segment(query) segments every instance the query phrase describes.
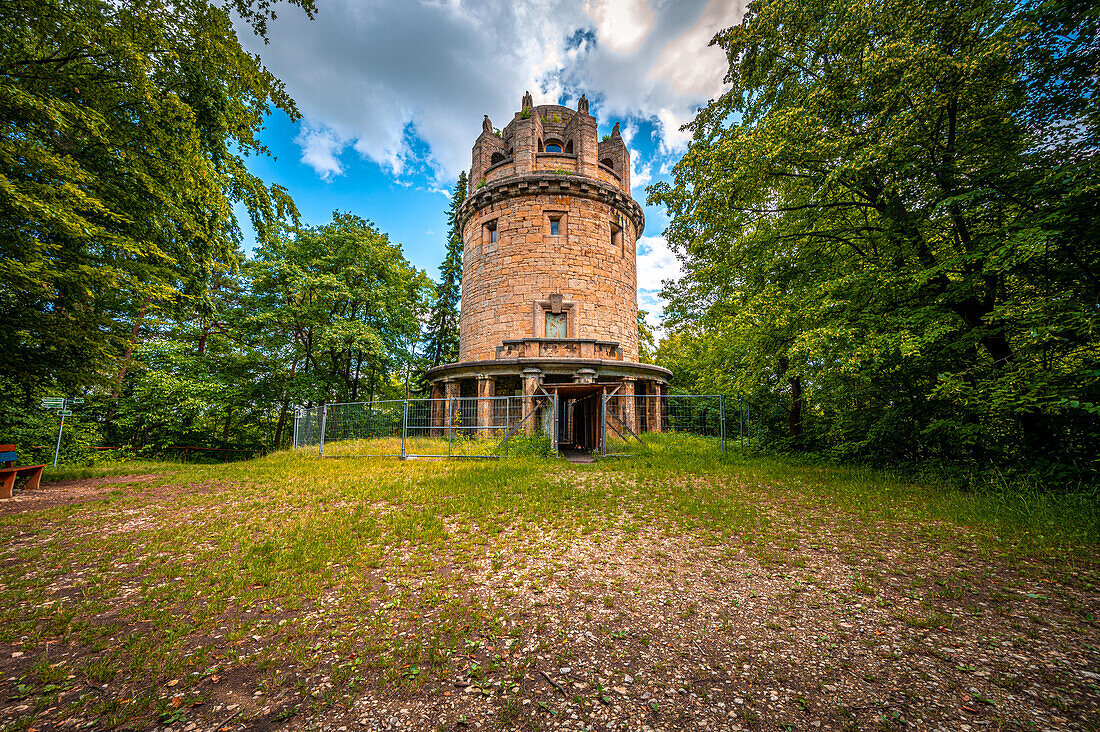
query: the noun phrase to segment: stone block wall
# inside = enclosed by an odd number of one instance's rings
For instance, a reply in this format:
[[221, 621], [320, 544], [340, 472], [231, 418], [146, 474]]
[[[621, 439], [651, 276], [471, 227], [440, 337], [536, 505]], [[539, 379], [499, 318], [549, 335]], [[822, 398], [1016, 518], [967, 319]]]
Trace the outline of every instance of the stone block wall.
[[[619, 342], [623, 360], [638, 360], [636, 255], [637, 223], [617, 205], [597, 198], [560, 193], [540, 193], [540, 183], [532, 180], [529, 194], [514, 195], [481, 205], [475, 200], [463, 227], [464, 250], [462, 307], [460, 321], [460, 361], [494, 359], [503, 341], [543, 336], [536, 321], [541, 313], [538, 304], [557, 294], [570, 304], [568, 338]], [[560, 216], [559, 235], [550, 235], [550, 216]], [[491, 243], [488, 224], [496, 225], [497, 241]]]

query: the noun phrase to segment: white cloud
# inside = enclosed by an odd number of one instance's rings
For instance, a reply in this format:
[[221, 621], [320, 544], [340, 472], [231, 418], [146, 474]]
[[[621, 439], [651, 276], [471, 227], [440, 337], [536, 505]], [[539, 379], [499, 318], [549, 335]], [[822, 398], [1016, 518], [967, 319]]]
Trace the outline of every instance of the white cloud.
[[599, 41], [618, 53], [629, 53], [635, 50], [652, 28], [654, 20], [654, 12], [647, 0], [589, 0], [585, 5], [585, 12], [596, 24]]
[[681, 273], [680, 262], [669, 247], [666, 239], [662, 236], [641, 236], [637, 243], [637, 279], [640, 298], [643, 291], [655, 297], [662, 287], [663, 281], [680, 279]]
[[[741, 0], [583, 0], [451, 0], [392, 2], [381, 0], [325, 0], [312, 22], [297, 10], [286, 10], [269, 25], [270, 44], [263, 45], [241, 28], [242, 39], [286, 85], [305, 118], [298, 140], [304, 161], [325, 178], [344, 172], [341, 154], [356, 153], [385, 167], [397, 178], [425, 172], [443, 186], [469, 165], [470, 146], [480, 131], [481, 114], [488, 113], [497, 127], [503, 127], [518, 109], [523, 92], [530, 89], [537, 103], [555, 102], [564, 95], [573, 102], [582, 90], [594, 102], [602, 119], [655, 120], [660, 130], [659, 150], [663, 157], [679, 153], [688, 139], [676, 129], [721, 88], [726, 66], [720, 50], [705, 46], [715, 31], [741, 17]], [[427, 155], [413, 153], [413, 135], [427, 145]]]
[[738, 23], [745, 9], [741, 1], [721, 0], [710, 0], [695, 24], [666, 45], [650, 71], [651, 77], [665, 79], [678, 94], [705, 100], [718, 96], [722, 89], [724, 74], [714, 75], [713, 68], [726, 69], [726, 55], [719, 47], [708, 45], [717, 31]]
[[332, 129], [325, 127], [318, 128], [307, 125], [303, 125], [295, 141], [302, 148], [302, 161], [314, 169], [322, 179], [328, 180], [334, 175], [341, 175], [344, 169], [339, 157], [341, 153], [348, 144], [348, 140], [340, 138]]
[[631, 193], [636, 200], [645, 201], [645, 189], [649, 184], [653, 182], [652, 167], [652, 163], [642, 166], [637, 156], [632, 156], [630, 160], [630, 165], [631, 169], [630, 173]]
[[657, 114], [659, 137], [659, 147], [661, 154], [667, 157], [682, 153], [686, 148], [692, 137], [691, 133], [680, 129], [684, 124], [692, 119], [693, 115], [681, 113], [668, 109], [659, 109]]

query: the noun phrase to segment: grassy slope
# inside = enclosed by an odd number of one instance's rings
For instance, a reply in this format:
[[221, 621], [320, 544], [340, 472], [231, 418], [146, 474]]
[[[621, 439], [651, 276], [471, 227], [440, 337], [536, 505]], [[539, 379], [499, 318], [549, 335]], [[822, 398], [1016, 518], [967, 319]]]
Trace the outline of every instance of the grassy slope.
[[[4, 561], [0, 594], [0, 641], [29, 651], [19, 681], [30, 702], [20, 727], [56, 708], [106, 724], [183, 721], [180, 702], [199, 698], [203, 678], [243, 664], [261, 673], [270, 668], [321, 669], [334, 680], [331, 691], [307, 697], [316, 709], [324, 708], [348, 688], [380, 678], [387, 684], [413, 686], [446, 669], [455, 651], [480, 639], [524, 632], [493, 598], [475, 594], [463, 578], [488, 556], [492, 570], [522, 569], [523, 557], [561, 554], [574, 539], [605, 541], [647, 533], [696, 536], [704, 545], [741, 548], [765, 565], [799, 565], [801, 555], [827, 534], [840, 551], [873, 554], [884, 536], [905, 536], [912, 557], [935, 553], [991, 558], [1026, 575], [1057, 576], [1092, 593], [1097, 590], [1093, 564], [1100, 536], [1100, 510], [1091, 498], [969, 493], [913, 483], [879, 472], [801, 467], [777, 461], [719, 456], [686, 440], [673, 440], [647, 455], [582, 467], [538, 460], [476, 461], [319, 460], [312, 454], [281, 453], [253, 461], [211, 466], [148, 463], [120, 465], [99, 474], [153, 474], [113, 486], [104, 500], [0, 517]], [[84, 680], [125, 687], [125, 699], [75, 693], [72, 686]], [[916, 626], [949, 622], [932, 608], [907, 619]], [[66, 660], [50, 656], [50, 645], [75, 649]], [[51, 478], [91, 477], [94, 471], [52, 473]], [[184, 680], [169, 694], [162, 685], [174, 677]], [[429, 630], [415, 624], [420, 615], [434, 618]], [[531, 578], [535, 586], [553, 581], [548, 574]]]

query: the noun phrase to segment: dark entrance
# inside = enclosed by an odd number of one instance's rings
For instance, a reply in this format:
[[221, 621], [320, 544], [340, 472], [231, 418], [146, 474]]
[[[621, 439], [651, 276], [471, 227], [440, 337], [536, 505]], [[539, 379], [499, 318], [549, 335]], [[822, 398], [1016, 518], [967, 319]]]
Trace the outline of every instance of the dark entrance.
[[545, 389], [558, 392], [558, 445], [585, 451], [598, 450], [600, 433], [599, 429], [602, 406], [602, 396], [604, 389], [603, 385], [569, 384], [567, 385], [544, 385]]

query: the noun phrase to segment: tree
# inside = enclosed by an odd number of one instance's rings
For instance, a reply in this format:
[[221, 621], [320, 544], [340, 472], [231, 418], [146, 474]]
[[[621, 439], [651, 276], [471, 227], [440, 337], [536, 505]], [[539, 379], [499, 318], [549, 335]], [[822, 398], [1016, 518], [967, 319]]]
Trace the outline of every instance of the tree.
[[448, 211], [448, 236], [445, 257], [440, 266], [440, 277], [425, 334], [425, 356], [429, 368], [457, 361], [459, 345], [459, 309], [461, 293], [463, 242], [457, 219], [458, 210], [465, 199], [468, 186], [466, 172], [462, 171], [455, 186]]
[[[0, 376], [20, 386], [26, 398], [41, 380], [68, 389], [106, 382], [115, 374], [137, 317], [187, 304], [202, 307], [212, 270], [233, 265], [240, 236], [232, 205], [243, 203], [261, 241], [268, 241], [282, 219], [296, 215], [291, 199], [280, 186], [268, 187], [246, 170], [243, 157], [265, 152], [256, 135], [272, 104], [297, 119], [297, 110], [280, 82], [240, 46], [230, 13], [242, 18], [262, 37], [273, 5], [268, 0], [216, 3], [193, 0], [112, 1], [104, 0], [11, 0], [0, 5], [0, 318]], [[289, 0], [312, 14], [312, 0]]]
[[432, 291], [431, 279], [407, 261], [399, 247], [370, 222], [350, 214], [335, 212], [331, 224], [289, 232], [261, 246], [244, 270], [251, 282], [251, 295], [245, 299], [242, 328], [249, 330], [257, 348], [266, 355], [272, 378], [286, 386], [279, 398], [284, 414], [288, 404], [345, 401], [372, 401], [378, 396], [398, 397], [391, 377], [408, 378], [409, 342], [418, 338]]
[[673, 289], [672, 328], [720, 327], [755, 385], [771, 379], [773, 399], [788, 398], [790, 438], [797, 438], [807, 418], [817, 422], [816, 443], [851, 457], [896, 461], [937, 459], [981, 465], [1029, 460], [1036, 450], [1086, 470], [1096, 470], [1097, 409], [1100, 398], [1100, 255], [1087, 221], [1097, 208], [1097, 13], [1091, 5], [1076, 2], [811, 0], [804, 3], [756, 0], [740, 24], [715, 36], [728, 57], [730, 90], [704, 108], [690, 125], [694, 138], [671, 183], [652, 188], [650, 200], [670, 208], [669, 240], [685, 260], [686, 284]]
[[653, 363], [657, 348], [655, 336], [652, 328], [647, 320], [648, 315], [648, 311], [639, 309], [637, 312], [638, 328], [639, 360], [643, 363]]

